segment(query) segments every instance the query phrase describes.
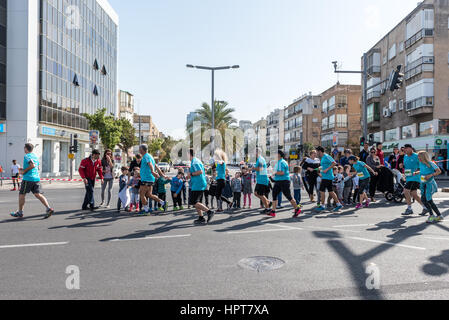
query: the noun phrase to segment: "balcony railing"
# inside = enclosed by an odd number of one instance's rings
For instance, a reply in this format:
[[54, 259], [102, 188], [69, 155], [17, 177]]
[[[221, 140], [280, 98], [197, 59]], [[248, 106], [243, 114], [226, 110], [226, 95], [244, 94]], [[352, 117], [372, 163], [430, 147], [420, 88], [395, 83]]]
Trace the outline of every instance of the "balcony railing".
[[425, 107], [433, 107], [434, 105], [434, 97], [421, 97], [412, 101], [407, 102], [406, 107], [406, 111], [410, 111], [414, 110], [418, 108]]
[[423, 29], [419, 31], [405, 42], [405, 46], [407, 49], [420, 40], [424, 37], [432, 37], [434, 34], [434, 29]]
[[367, 100], [370, 100], [374, 98], [379, 98], [381, 96], [381, 92], [379, 91], [371, 91], [373, 92], [369, 92], [367, 95]]
[[381, 67], [379, 66], [369, 66], [367, 70], [368, 72], [368, 74], [379, 73], [381, 72]]
[[[433, 56], [427, 56], [419, 59], [407, 65], [405, 69], [405, 79], [407, 80], [418, 74], [422, 73], [424, 71], [431, 71], [429, 70], [424, 70], [423, 65], [433, 65], [435, 60]], [[432, 70], [433, 72], [433, 67]]]

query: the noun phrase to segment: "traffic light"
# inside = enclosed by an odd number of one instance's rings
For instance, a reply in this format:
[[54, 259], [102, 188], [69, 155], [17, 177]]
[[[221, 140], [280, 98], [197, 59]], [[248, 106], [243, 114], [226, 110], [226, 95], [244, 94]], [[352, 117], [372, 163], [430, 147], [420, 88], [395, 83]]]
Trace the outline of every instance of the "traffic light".
[[361, 137], [360, 140], [360, 146], [363, 147], [364, 147], [366, 142], [366, 138], [365, 137]]
[[373, 145], [374, 143], [374, 134], [370, 134], [369, 137], [369, 145]]
[[70, 153], [74, 154], [78, 152], [78, 135], [76, 134], [72, 136], [71, 137], [71, 145], [69, 149]]
[[396, 70], [392, 71], [389, 80], [389, 85], [390, 91], [394, 92], [394, 91], [399, 89], [403, 87], [402, 86], [404, 81], [404, 74], [401, 73], [402, 65], [399, 65]]

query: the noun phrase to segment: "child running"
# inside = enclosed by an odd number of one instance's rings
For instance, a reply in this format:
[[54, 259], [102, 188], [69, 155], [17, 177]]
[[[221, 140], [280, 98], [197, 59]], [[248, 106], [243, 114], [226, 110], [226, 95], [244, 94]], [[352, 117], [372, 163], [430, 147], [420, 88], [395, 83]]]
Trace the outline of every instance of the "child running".
[[301, 191], [304, 190], [304, 186], [303, 181], [301, 178], [301, 171], [302, 171], [301, 167], [297, 166], [296, 166], [292, 175], [291, 176], [291, 180], [293, 184], [294, 194], [294, 198], [298, 206], [301, 207]]
[[[156, 184], [155, 189], [157, 190], [157, 194], [158, 198], [162, 200], [164, 203], [164, 205], [161, 205], [161, 203], [155, 203], [155, 210], [164, 211], [166, 211], [168, 206], [166, 200], [166, 185], [170, 183], [170, 178], [166, 178], [162, 176], [161, 176], [156, 180]], [[162, 171], [165, 175], [165, 170], [162, 169]]]
[[[419, 163], [419, 173], [421, 176], [421, 190], [422, 202], [430, 212], [430, 216], [427, 221], [427, 223], [432, 224], [437, 223], [443, 221], [443, 218], [438, 208], [434, 202], [432, 196], [438, 191], [438, 187], [436, 182], [435, 177], [441, 174], [441, 169], [434, 163], [430, 161], [430, 157], [426, 151], [422, 151], [418, 153]], [[434, 212], [436, 215], [435, 217]]]
[[130, 197], [128, 189], [129, 176], [128, 178], [129, 168], [127, 167], [122, 167], [121, 170], [122, 174], [119, 178], [119, 194], [117, 206], [117, 211], [120, 212], [123, 204], [124, 211], [128, 211], [128, 207], [130, 202]]
[[251, 209], [252, 205], [253, 184], [253, 176], [252, 172], [249, 171], [247, 167], [243, 167], [242, 169], [242, 173], [243, 193], [243, 209], [246, 209], [246, 205], [248, 202], [248, 209]]
[[[352, 175], [357, 175], [359, 179], [359, 192], [360, 198], [359, 202], [356, 207], [356, 209], [361, 209], [365, 204], [365, 207], [369, 207], [370, 203], [369, 199], [366, 192], [369, 191], [370, 177], [370, 171], [376, 177], [378, 173], [376, 172], [369, 166], [365, 163], [359, 160], [359, 158], [355, 156], [349, 157], [349, 162], [357, 172]], [[363, 202], [365, 199], [365, 203]]]

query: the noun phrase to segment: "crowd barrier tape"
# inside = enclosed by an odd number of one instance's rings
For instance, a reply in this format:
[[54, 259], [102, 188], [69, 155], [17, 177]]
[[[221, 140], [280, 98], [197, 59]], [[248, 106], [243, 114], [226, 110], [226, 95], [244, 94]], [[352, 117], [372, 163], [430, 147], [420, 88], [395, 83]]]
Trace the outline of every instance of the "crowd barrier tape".
[[[54, 181], [71, 182], [83, 182], [83, 179], [50, 179], [44, 178], [46, 179], [41, 179], [41, 183], [43, 181]], [[10, 177], [0, 177], [0, 180], [12, 180], [12, 178]], [[96, 182], [100, 182], [102, 180], [98, 179], [97, 178]], [[20, 177], [19, 180], [22, 180]]]

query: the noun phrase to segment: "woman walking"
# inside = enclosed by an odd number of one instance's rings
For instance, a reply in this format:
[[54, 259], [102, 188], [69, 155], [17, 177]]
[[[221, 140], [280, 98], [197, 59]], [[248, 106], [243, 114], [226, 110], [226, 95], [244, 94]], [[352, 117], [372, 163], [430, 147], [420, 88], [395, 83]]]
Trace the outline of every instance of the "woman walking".
[[[370, 154], [367, 158], [367, 162], [366, 163], [374, 172], [378, 172], [378, 171], [381, 167], [381, 162], [379, 157], [375, 148], [370, 149]], [[376, 202], [375, 197], [378, 182], [379, 178], [378, 175], [373, 175], [372, 173], [371, 178], [371, 180], [369, 186], [369, 195], [371, 199], [371, 202]], [[362, 192], [361, 188], [360, 190], [359, 188], [360, 192]]]
[[317, 194], [318, 201], [319, 203], [320, 196], [318, 192], [318, 177], [319, 175], [318, 170], [320, 166], [320, 160], [317, 156], [317, 152], [314, 150], [310, 152], [310, 158], [306, 158], [303, 168], [305, 171], [305, 175], [307, 182], [307, 187], [306, 191], [309, 193], [310, 202], [315, 202], [314, 197], [314, 193], [316, 190]]
[[226, 154], [222, 149], [217, 149], [214, 154], [214, 159], [216, 163], [217, 181], [217, 194], [216, 192], [217, 200], [217, 205], [218, 209], [217, 212], [223, 212], [223, 207], [222, 205], [223, 201], [227, 203], [229, 210], [232, 204], [227, 198], [223, 196], [223, 191], [226, 185], [226, 166], [228, 159]]
[[108, 208], [110, 207], [110, 203], [112, 195], [112, 191], [114, 180], [113, 171], [114, 165], [114, 161], [112, 158], [112, 151], [108, 149], [108, 150], [105, 151], [103, 158], [101, 162], [103, 171], [104, 179], [104, 181], [101, 187], [101, 202], [100, 207], [104, 206], [105, 202], [105, 193], [106, 187], [108, 190], [108, 198], [107, 203], [105, 207]]
[[430, 216], [426, 222], [431, 224], [436, 223], [443, 221], [441, 213], [436, 205], [433, 200], [433, 195], [438, 191], [438, 187], [436, 182], [434, 178], [442, 173], [441, 169], [434, 163], [430, 161], [429, 155], [426, 151], [422, 151], [418, 153], [420, 173], [421, 177], [421, 188], [422, 202], [430, 212]]

